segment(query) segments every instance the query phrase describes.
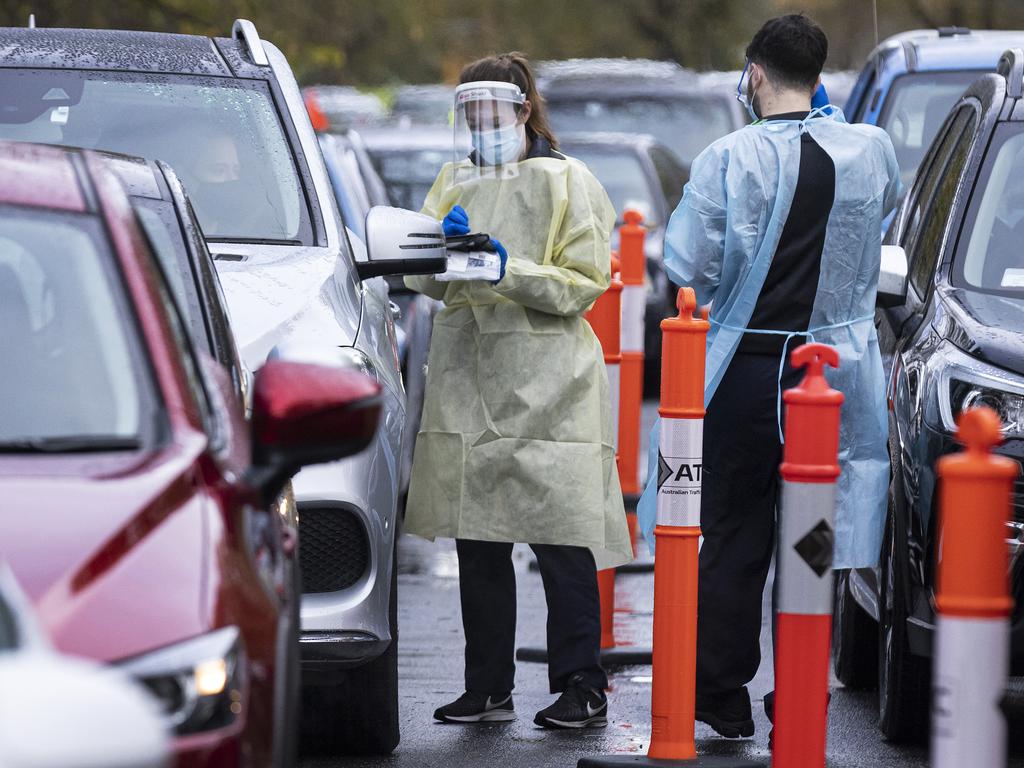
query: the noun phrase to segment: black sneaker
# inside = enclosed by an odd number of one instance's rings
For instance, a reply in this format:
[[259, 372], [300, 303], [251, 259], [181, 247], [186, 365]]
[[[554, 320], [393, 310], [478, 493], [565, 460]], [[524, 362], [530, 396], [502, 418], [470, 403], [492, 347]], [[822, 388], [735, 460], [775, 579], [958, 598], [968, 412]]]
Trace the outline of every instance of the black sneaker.
[[534, 720], [535, 724], [544, 728], [561, 729], [577, 729], [589, 727], [605, 727], [607, 723], [607, 698], [604, 692], [589, 685], [583, 673], [575, 673], [569, 680], [564, 691], [552, 705], [538, 712]]
[[709, 725], [718, 733], [727, 738], [751, 737], [754, 733], [750, 699], [747, 688], [743, 687], [734, 691], [721, 694], [696, 694], [695, 719]]
[[514, 721], [516, 717], [511, 694], [496, 696], [467, 691], [455, 701], [439, 708], [434, 713], [434, 719], [440, 722], [457, 723], [485, 723]]

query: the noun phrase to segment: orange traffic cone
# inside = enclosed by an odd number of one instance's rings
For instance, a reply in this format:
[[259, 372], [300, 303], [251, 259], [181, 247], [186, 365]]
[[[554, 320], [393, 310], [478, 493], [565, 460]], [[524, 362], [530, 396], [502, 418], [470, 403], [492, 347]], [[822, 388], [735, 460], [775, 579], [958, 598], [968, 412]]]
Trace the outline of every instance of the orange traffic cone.
[[589, 757], [579, 760], [578, 768], [627, 765], [671, 766], [677, 765], [725, 768], [742, 768], [762, 765], [737, 758], [696, 756], [694, 733], [697, 609], [698, 545], [700, 534], [700, 521], [705, 345], [709, 322], [693, 317], [697, 307], [693, 289], [681, 288], [678, 299], [679, 316], [661, 321], [663, 334], [658, 489], [656, 534], [658, 553], [655, 561], [653, 682], [652, 687], [652, 735], [647, 757], [628, 755]]
[[820, 344], [806, 344], [793, 351], [791, 358], [794, 367], [807, 367], [807, 374], [799, 386], [784, 393], [786, 412], [778, 541], [777, 644], [775, 655], [775, 677], [776, 689], [773, 765], [788, 768], [825, 768], [825, 755], [833, 589], [832, 572], [835, 508], [835, 483], [841, 471], [838, 462], [840, 411], [844, 396], [830, 387], [824, 375], [825, 366], [839, 367], [839, 357], [836, 349]]
[[1002, 441], [1000, 418], [989, 407], [966, 410], [958, 419], [957, 439], [966, 446], [965, 452], [940, 458], [937, 465], [940, 488], [940, 528], [935, 601], [938, 614], [935, 642], [931, 745], [931, 763], [934, 768], [961, 768], [965, 766], [1006, 766], [1007, 724], [1001, 705], [1009, 671], [1009, 619], [1013, 605], [1009, 587], [1009, 567], [1005, 531], [1011, 518], [1012, 485], [1018, 473], [1018, 464], [1009, 458], [993, 455], [991, 449]]
[[634, 509], [641, 490], [639, 475], [639, 458], [644, 369], [644, 330], [646, 299], [644, 283], [645, 267], [644, 243], [646, 232], [641, 214], [634, 210], [625, 210], [624, 223], [619, 230], [623, 290], [622, 295], [621, 345], [622, 355], [622, 382], [620, 405], [620, 434], [621, 484], [628, 508]]

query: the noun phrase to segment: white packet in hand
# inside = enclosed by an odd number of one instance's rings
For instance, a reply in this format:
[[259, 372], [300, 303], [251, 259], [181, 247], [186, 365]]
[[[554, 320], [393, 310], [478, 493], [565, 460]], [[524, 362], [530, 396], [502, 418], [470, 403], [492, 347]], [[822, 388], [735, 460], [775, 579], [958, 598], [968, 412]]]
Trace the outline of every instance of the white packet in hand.
[[499, 254], [485, 251], [477, 251], [469, 252], [448, 250], [448, 267], [446, 271], [434, 276], [435, 280], [443, 282], [462, 280], [484, 280], [492, 282], [498, 281], [500, 277], [501, 260]]

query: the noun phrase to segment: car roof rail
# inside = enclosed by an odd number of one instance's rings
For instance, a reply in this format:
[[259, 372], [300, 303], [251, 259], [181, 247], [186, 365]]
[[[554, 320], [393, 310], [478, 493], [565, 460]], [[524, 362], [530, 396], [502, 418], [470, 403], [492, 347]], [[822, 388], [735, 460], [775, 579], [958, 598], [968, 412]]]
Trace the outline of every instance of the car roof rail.
[[1024, 51], [1020, 48], [1013, 48], [1005, 51], [1000, 58], [997, 67], [997, 73], [1006, 79], [1006, 93], [1009, 98], [1020, 99], [1024, 93]]
[[942, 38], [959, 36], [972, 34], [970, 28], [958, 26], [945, 26], [937, 28], [938, 36]]
[[232, 28], [232, 38], [241, 42], [245, 45], [254, 64], [258, 66], [269, 66], [269, 60], [261, 40], [254, 24], [246, 19], [235, 19]]

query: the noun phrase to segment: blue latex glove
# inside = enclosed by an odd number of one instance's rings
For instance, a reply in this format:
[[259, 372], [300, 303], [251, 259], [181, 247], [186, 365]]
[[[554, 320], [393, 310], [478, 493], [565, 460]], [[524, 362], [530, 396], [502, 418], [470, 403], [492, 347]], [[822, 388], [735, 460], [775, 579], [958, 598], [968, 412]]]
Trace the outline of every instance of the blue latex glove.
[[468, 215], [464, 209], [459, 205], [455, 205], [449, 212], [442, 221], [443, 231], [446, 237], [464, 235], [470, 232]]
[[823, 83], [819, 85], [819, 86], [812, 97], [811, 104], [812, 109], [814, 109], [829, 106], [830, 102], [829, 97]]
[[505, 275], [508, 258], [507, 252], [503, 245], [496, 238], [490, 238], [490, 244], [494, 247], [500, 258], [500, 272], [498, 280], [493, 282], [496, 284], [502, 281]]

